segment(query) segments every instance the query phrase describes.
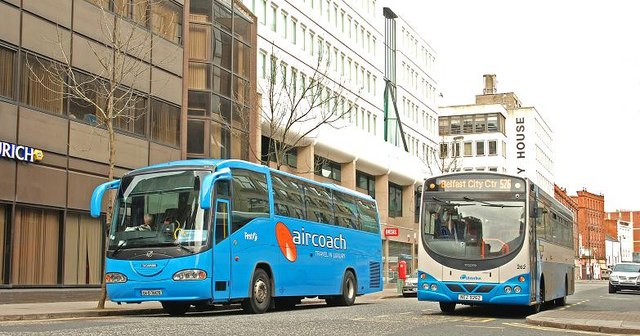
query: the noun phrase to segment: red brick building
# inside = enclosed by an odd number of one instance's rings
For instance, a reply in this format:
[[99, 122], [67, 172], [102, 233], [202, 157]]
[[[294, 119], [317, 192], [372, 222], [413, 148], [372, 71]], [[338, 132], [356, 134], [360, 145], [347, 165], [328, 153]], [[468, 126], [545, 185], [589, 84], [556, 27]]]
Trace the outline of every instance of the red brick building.
[[588, 274], [592, 274], [593, 264], [599, 264], [596, 269], [606, 268], [605, 263], [606, 258], [605, 251], [605, 228], [604, 221], [605, 217], [604, 206], [604, 196], [595, 194], [584, 189], [577, 192], [577, 196], [570, 196], [578, 204], [577, 218], [577, 222], [580, 245], [579, 247], [580, 255], [580, 264], [586, 266], [581, 268], [583, 278], [588, 277]]

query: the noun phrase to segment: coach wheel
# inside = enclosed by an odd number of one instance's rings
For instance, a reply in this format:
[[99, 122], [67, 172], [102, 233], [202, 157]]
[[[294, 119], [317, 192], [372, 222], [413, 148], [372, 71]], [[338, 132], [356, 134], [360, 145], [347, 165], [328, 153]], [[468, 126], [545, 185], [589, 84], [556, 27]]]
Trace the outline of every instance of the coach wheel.
[[163, 301], [161, 303], [164, 310], [164, 311], [170, 315], [175, 316], [179, 316], [184, 315], [189, 308], [190, 304], [186, 302], [174, 301]]
[[450, 314], [454, 313], [455, 309], [456, 303], [450, 302], [439, 302], [440, 310], [445, 314]]
[[338, 296], [330, 297], [326, 298], [327, 304], [337, 306], [349, 306], [354, 304], [356, 298], [357, 290], [357, 282], [355, 277], [351, 271], [347, 271], [344, 276], [341, 288], [342, 288], [342, 294]]
[[242, 302], [242, 308], [247, 312], [253, 314], [260, 314], [265, 313], [268, 309], [272, 300], [271, 287], [271, 281], [264, 269], [258, 268], [254, 272], [251, 284], [251, 288], [250, 297]]

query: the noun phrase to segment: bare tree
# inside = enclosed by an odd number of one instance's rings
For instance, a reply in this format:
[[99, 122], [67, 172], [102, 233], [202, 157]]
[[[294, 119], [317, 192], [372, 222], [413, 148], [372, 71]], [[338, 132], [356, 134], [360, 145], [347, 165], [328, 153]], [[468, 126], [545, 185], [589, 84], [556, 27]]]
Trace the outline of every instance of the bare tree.
[[[166, 10], [161, 0], [130, 0], [124, 1], [90, 0], [100, 13], [100, 43], [86, 42], [95, 60], [93, 69], [88, 72], [81, 72], [72, 66], [72, 56], [65, 46], [69, 44], [68, 38], [59, 29], [57, 41], [50, 41], [58, 46], [62, 63], [49, 62], [35, 57], [26, 58], [31, 78], [57, 97], [63, 97], [71, 101], [71, 117], [80, 117], [96, 127], [96, 133], [105, 135], [108, 140], [108, 181], [113, 180], [116, 160], [116, 129], [123, 129], [135, 131], [142, 127], [141, 132], [145, 132], [144, 120], [148, 102], [135, 88], [140, 87], [148, 87], [150, 66], [144, 62], [149, 60], [151, 55], [151, 32], [135, 25], [125, 18], [133, 20], [136, 24], [151, 28], [160, 35], [168, 36], [178, 28], [181, 19], [177, 13]], [[111, 220], [114, 197], [114, 191], [108, 195], [106, 219], [108, 233]], [[102, 287], [98, 308], [103, 309], [106, 299], [106, 291], [104, 277], [102, 277]], [[156, 64], [168, 60], [158, 60]]]
[[[278, 170], [287, 164], [287, 158], [294, 148], [306, 145], [310, 138], [314, 137], [321, 128], [325, 127], [339, 128], [344, 126], [346, 122], [350, 120], [357, 98], [350, 102], [347, 98], [351, 96], [356, 98], [361, 88], [350, 94], [341, 78], [337, 80], [332, 79], [331, 67], [334, 63], [334, 70], [337, 70], [336, 60], [330, 61], [330, 50], [323, 51], [319, 49], [315, 64], [304, 69], [288, 69], [288, 65], [282, 62], [278, 63], [277, 55], [273, 52], [270, 61], [270, 70], [260, 87], [263, 96], [259, 106], [263, 132], [269, 139], [268, 148], [254, 154], [263, 161], [273, 161]], [[315, 165], [322, 165], [322, 162], [315, 162]], [[261, 156], [266, 152], [266, 159]]]

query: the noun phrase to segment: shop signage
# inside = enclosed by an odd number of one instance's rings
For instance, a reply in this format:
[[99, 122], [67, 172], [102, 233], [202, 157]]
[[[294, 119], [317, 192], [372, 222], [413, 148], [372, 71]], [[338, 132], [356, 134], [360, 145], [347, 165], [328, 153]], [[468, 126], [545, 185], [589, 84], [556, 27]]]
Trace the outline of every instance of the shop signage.
[[40, 161], [44, 158], [44, 154], [42, 150], [36, 149], [31, 147], [0, 141], [0, 157], [25, 162], [33, 162]]
[[384, 232], [385, 237], [394, 236], [398, 236], [399, 234], [399, 229], [397, 228], [386, 228], [385, 227]]

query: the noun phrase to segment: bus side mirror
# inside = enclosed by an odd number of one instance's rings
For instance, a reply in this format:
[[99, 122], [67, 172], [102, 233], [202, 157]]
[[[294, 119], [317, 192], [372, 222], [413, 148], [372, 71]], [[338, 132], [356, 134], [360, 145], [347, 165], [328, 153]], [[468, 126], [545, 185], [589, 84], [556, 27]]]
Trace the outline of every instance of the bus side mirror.
[[90, 213], [92, 217], [97, 218], [100, 216], [102, 200], [104, 193], [108, 190], [115, 189], [119, 188], [120, 184], [120, 180], [116, 180], [104, 183], [95, 188], [92, 194], [90, 204]]
[[204, 210], [210, 210], [211, 206], [212, 189], [216, 181], [223, 180], [230, 181], [232, 177], [231, 172], [229, 168], [223, 168], [218, 171], [209, 174], [204, 177], [202, 184], [199, 197], [200, 199], [200, 208]]

